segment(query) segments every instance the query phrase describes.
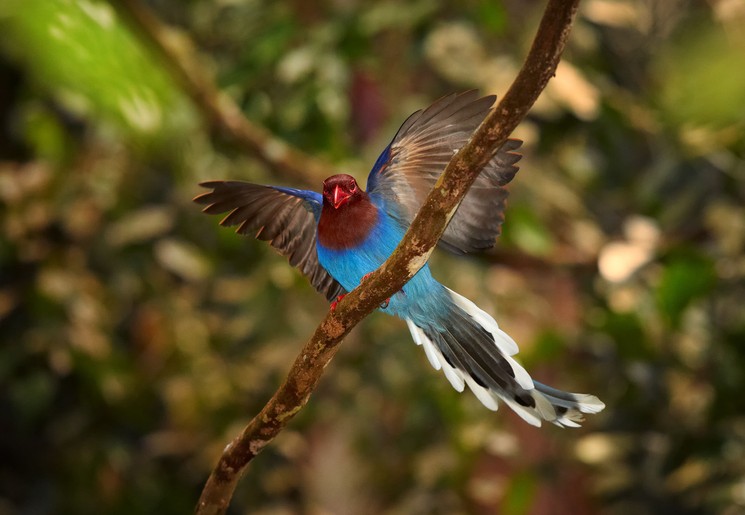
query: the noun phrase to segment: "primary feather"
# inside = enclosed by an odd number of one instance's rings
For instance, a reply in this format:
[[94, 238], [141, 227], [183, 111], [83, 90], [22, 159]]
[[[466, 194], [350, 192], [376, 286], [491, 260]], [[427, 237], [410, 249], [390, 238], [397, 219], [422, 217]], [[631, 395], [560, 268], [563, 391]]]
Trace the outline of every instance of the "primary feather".
[[220, 223], [225, 226], [239, 225], [235, 232], [242, 234], [253, 234], [256, 238], [267, 241], [282, 254], [288, 257], [291, 265], [297, 267], [310, 281], [313, 286], [330, 301], [347, 292], [318, 262], [316, 247], [316, 228], [321, 209], [321, 195], [311, 191], [257, 185], [238, 181], [208, 181], [200, 185], [213, 190], [198, 196], [193, 201], [206, 205], [203, 211], [209, 214], [229, 213]]
[[[392, 207], [391, 212], [405, 227], [410, 224], [427, 195], [455, 153], [463, 146], [490, 111], [496, 97], [490, 96], [479, 98], [476, 90], [458, 94], [452, 94], [440, 99], [427, 108], [414, 113], [403, 124], [391, 142], [381, 154], [368, 177], [367, 189], [370, 194], [384, 199]], [[516, 151], [522, 142], [511, 138], [504, 144], [481, 172], [460, 205], [439, 243], [441, 247], [458, 254], [488, 249], [493, 246], [501, 228], [505, 201], [508, 195], [505, 185], [510, 182], [518, 171], [517, 163], [521, 157]]]
[[[395, 249], [425, 197], [453, 155], [464, 143], [489, 112], [495, 97], [478, 98], [474, 91], [448, 96], [409, 117], [377, 161], [368, 179], [368, 190], [364, 192], [350, 175], [335, 175], [324, 181], [323, 194], [290, 188], [229, 181], [213, 181], [201, 184], [213, 190], [196, 198], [207, 213], [229, 213], [220, 224], [238, 226], [237, 232], [268, 241], [307, 276], [314, 287], [331, 300], [358, 286], [366, 275], [379, 267]], [[433, 367], [442, 371], [455, 389], [462, 392], [467, 385], [486, 407], [496, 411], [500, 399], [531, 425], [540, 425], [543, 420], [565, 427], [578, 427], [584, 413], [596, 413], [605, 407], [595, 396], [561, 391], [535, 381], [513, 357], [519, 350], [513, 339], [499, 328], [496, 320], [468, 300], [433, 279], [428, 263], [391, 298], [384, 311], [405, 320], [415, 342], [421, 346]], [[509, 140], [493, 157], [462, 202], [440, 243], [447, 249], [462, 253], [490, 247], [499, 233], [506, 194], [504, 187], [517, 172], [519, 140]]]

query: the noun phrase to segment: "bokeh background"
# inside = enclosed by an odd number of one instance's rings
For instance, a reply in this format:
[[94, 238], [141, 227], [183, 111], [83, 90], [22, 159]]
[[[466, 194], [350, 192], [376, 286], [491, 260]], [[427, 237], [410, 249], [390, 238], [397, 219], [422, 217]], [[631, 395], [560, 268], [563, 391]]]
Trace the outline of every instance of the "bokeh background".
[[[745, 514], [745, 2], [738, 0], [584, 0], [558, 75], [515, 135], [525, 140], [521, 171], [513, 182], [504, 233], [494, 251], [468, 258], [435, 255], [434, 275], [490, 312], [521, 345], [520, 357], [535, 378], [566, 389], [597, 394], [608, 407], [577, 430], [529, 427], [507, 409], [489, 413], [471, 394], [457, 394], [412, 342], [403, 323], [378, 313], [368, 318], [347, 338], [310, 402], [282, 435], [254, 461], [236, 493], [230, 513], [264, 514]], [[316, 175], [291, 179], [209, 121], [167, 62], [122, 12], [100, 0], [1, 0], [0, 16], [0, 514], [172, 514], [191, 512], [207, 475], [224, 446], [268, 399], [328, 307], [300, 275], [264, 243], [237, 236], [191, 203], [203, 179], [236, 178], [257, 182], [320, 186]], [[169, 28], [165, 34], [203, 79], [236, 104], [250, 121], [339, 172], [353, 173], [360, 181], [406, 115], [445, 94], [472, 88], [501, 95], [521, 65], [545, 3], [525, 0], [448, 0], [382, 1], [152, 0], [144, 6]]]

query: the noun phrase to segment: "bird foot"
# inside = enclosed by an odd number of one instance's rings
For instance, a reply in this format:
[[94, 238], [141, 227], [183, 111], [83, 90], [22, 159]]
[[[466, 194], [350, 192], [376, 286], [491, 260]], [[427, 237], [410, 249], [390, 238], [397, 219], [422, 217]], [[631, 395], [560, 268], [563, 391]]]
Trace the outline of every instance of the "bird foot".
[[331, 305], [330, 306], [330, 311], [335, 311], [336, 308], [338, 304], [346, 295], [347, 294], [342, 294], [338, 296], [337, 296], [336, 300], [332, 301]]

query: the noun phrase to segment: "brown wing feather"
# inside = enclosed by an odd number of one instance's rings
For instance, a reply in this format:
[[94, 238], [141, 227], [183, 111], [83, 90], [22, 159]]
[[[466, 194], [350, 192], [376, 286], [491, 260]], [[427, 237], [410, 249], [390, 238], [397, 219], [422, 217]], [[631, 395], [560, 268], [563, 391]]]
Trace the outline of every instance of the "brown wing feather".
[[[479, 98], [476, 90], [444, 97], [423, 110], [416, 112], [405, 121], [391, 143], [389, 159], [377, 170], [372, 172], [369, 181], [375, 185], [370, 191], [391, 199], [404, 208], [399, 214], [404, 223], [410, 223], [429, 192], [457, 150], [461, 148], [489, 112], [495, 100], [494, 96]], [[511, 181], [518, 170], [516, 164], [521, 157], [516, 151], [522, 142], [511, 138], [502, 146], [475, 181], [441, 239], [440, 245], [457, 254], [487, 249], [493, 246], [503, 221], [503, 213], [508, 192], [504, 186]]]
[[236, 232], [240, 234], [253, 235], [258, 239], [267, 241], [283, 255], [288, 257], [291, 265], [296, 267], [308, 278], [315, 289], [331, 300], [346, 292], [343, 288], [319, 263], [316, 251], [316, 220], [307, 200], [278, 190], [271, 187], [236, 181], [212, 181], [199, 184], [213, 190], [193, 198], [195, 202], [207, 206], [202, 211], [209, 214], [229, 213], [219, 224], [226, 226], [238, 226]]

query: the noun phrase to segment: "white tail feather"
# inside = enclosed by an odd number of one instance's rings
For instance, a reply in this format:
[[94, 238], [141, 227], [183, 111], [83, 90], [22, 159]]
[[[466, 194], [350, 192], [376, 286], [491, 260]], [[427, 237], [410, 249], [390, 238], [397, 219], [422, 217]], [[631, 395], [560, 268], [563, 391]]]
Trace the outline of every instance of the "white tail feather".
[[450, 366], [442, 356], [441, 357], [442, 368], [446, 377], [456, 391], [461, 392], [465, 389], [465, 382], [464, 377], [462, 372]]
[[432, 367], [440, 371], [442, 361], [444, 361], [440, 352], [419, 327], [416, 326], [411, 320], [407, 319], [406, 321], [414, 340], [417, 345], [423, 346], [426, 355]]
[[479, 325], [492, 334], [499, 349], [507, 356], [511, 356], [519, 353], [519, 348], [516, 342], [506, 333], [500, 329], [496, 321], [487, 313], [481, 309], [468, 299], [446, 287], [445, 288], [450, 295], [454, 303], [473, 318]]
[[422, 342], [419, 335], [419, 328], [415, 325], [413, 321], [409, 319], [406, 319], [406, 322], [412, 336], [416, 344], [420, 346], [422, 345]]
[[516, 403], [516, 402], [506, 397], [502, 397], [502, 400], [518, 415], [524, 420], [528, 423], [532, 425], [540, 428], [542, 424], [541, 419], [535, 412], [535, 410], [529, 409]]
[[487, 408], [493, 411], [498, 411], [498, 402], [494, 395], [487, 389], [476, 383], [470, 376], [466, 375], [464, 380], [471, 390], [483, 405]]
[[[606, 406], [594, 395], [565, 392], [534, 381], [527, 372], [512, 356], [518, 352], [517, 343], [501, 329], [495, 320], [469, 300], [448, 289], [455, 309], [459, 308], [468, 316], [458, 315], [453, 323], [460, 326], [472, 324], [479, 326], [491, 335], [501, 357], [502, 363], [506, 362], [512, 370], [511, 374], [505, 370], [496, 372], [498, 377], [497, 382], [505, 387], [497, 387], [497, 383], [492, 382], [490, 387], [483, 386], [483, 380], [460, 368], [464, 364], [457, 362], [464, 358], [453, 358], [456, 363], [450, 363], [441, 350], [447, 348], [452, 358], [456, 348], [461, 352], [477, 352], [467, 360], [468, 367], [476, 366], [476, 370], [483, 370], [484, 362], [473, 366], [473, 358], [489, 344], [481, 339], [481, 346], [458, 339], [456, 344], [444, 337], [444, 333], [419, 327], [410, 318], [406, 321], [415, 343], [422, 346], [431, 365], [437, 370], [442, 369], [446, 377], [455, 390], [462, 392], [467, 385], [483, 405], [496, 412], [500, 398], [523, 419], [531, 425], [540, 426], [543, 419], [562, 427], [579, 427], [583, 413], [597, 413]], [[454, 332], [458, 334], [476, 334], [477, 341], [480, 333], [446, 330], [450, 338]], [[493, 367], [501, 367], [496, 360]], [[434, 337], [434, 342], [427, 332]]]
[[531, 377], [526, 370], [511, 357], [506, 355], [505, 358], [511, 366], [513, 371], [515, 374], [515, 379], [519, 385], [523, 388], [527, 390], [534, 388], [533, 381]]
[[515, 374], [515, 379], [521, 387], [528, 390], [533, 388], [533, 381], [531, 377], [525, 369], [511, 357], [518, 353], [519, 349], [515, 341], [499, 327], [498, 323], [488, 314], [476, 306], [473, 302], [450, 289], [446, 288], [454, 303], [472, 318], [477, 323], [492, 335], [498, 348], [511, 366]]

